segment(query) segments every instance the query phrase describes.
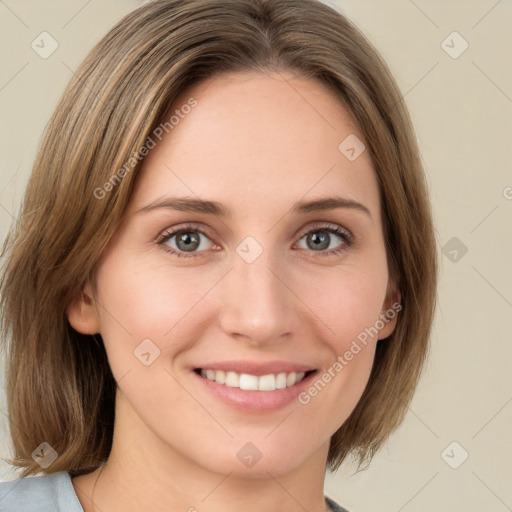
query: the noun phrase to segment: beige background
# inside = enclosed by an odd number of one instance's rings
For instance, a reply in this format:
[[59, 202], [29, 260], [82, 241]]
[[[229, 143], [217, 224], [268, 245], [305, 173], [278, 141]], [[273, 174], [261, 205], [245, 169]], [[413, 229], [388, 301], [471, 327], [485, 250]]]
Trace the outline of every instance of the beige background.
[[[512, 52], [510, 34], [512, 27], [512, 4], [509, 0], [455, 1], [398, 0], [386, 2], [354, 0], [333, 2], [366, 33], [387, 60], [403, 92], [414, 121], [428, 175], [436, 220], [441, 262], [441, 279], [431, 358], [404, 423], [367, 470], [352, 476], [354, 469], [347, 463], [337, 474], [326, 478], [326, 493], [354, 512], [444, 512], [499, 512], [512, 509], [512, 371], [512, 269], [512, 215], [511, 137], [512, 133]], [[95, 42], [120, 18], [139, 4], [135, 1], [26, 1], [0, 0], [1, 54], [2, 60], [0, 80], [1, 136], [0, 197], [0, 241], [17, 211], [43, 129], [69, 77]], [[42, 31], [48, 31], [60, 46], [48, 59], [43, 59], [31, 49], [31, 43]], [[0, 394], [0, 457], [10, 455], [4, 393]], [[451, 245], [442, 253], [442, 249], [453, 236], [469, 249], [454, 263]], [[451, 35], [443, 46], [453, 55], [462, 49], [465, 40], [470, 46], [457, 58], [450, 57], [441, 44], [454, 30], [464, 39]], [[4, 464], [0, 464], [0, 481], [18, 476]], [[460, 463], [464, 449], [470, 456], [456, 470], [449, 466]]]

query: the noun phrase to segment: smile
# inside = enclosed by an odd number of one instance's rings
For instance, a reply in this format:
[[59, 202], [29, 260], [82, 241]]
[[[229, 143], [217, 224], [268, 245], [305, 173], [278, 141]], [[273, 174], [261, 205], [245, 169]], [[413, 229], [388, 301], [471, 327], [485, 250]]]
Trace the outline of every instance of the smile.
[[312, 380], [318, 372], [318, 368], [302, 362], [287, 360], [260, 361], [245, 359], [233, 359], [222, 361], [205, 361], [191, 368], [191, 373], [197, 385], [198, 392], [206, 394], [208, 398], [244, 413], [257, 414], [270, 413], [291, 405], [296, 401], [298, 396], [310, 385]]
[[250, 391], [273, 391], [286, 388], [291, 387], [300, 382], [306, 377], [314, 371], [302, 372], [283, 372], [275, 374], [270, 374], [258, 376], [245, 373], [240, 374], [234, 371], [227, 371], [207, 369], [196, 369], [195, 371], [204, 378], [229, 387]]

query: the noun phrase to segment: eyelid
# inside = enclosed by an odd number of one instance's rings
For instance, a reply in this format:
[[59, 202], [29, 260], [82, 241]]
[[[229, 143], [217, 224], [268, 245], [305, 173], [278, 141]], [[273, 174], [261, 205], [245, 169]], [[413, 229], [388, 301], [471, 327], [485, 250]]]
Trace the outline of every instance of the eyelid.
[[303, 231], [301, 229], [300, 233], [302, 233], [301, 238], [305, 235], [314, 230], [327, 229], [325, 230], [331, 229], [335, 231], [342, 231], [351, 241], [354, 238], [351, 232], [346, 228], [340, 224], [332, 223], [325, 221], [314, 221], [313, 224], [309, 224]]
[[162, 244], [166, 239], [170, 239], [172, 238], [181, 232], [196, 231], [201, 234], [208, 238], [211, 242], [217, 245], [214, 239], [214, 236], [211, 235], [208, 229], [203, 227], [201, 224], [190, 222], [177, 227], [173, 227], [165, 229], [161, 234], [159, 234], [155, 240], [156, 243]]

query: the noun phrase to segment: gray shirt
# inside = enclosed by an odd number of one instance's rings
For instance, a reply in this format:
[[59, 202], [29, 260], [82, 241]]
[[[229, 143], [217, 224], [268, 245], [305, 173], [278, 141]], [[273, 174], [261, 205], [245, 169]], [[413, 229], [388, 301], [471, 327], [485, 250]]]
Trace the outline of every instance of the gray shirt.
[[[55, 474], [21, 478], [6, 482], [0, 482], [0, 512], [84, 512], [73, 487], [70, 474], [66, 472], [53, 473]], [[334, 512], [350, 512], [326, 496], [325, 502]]]

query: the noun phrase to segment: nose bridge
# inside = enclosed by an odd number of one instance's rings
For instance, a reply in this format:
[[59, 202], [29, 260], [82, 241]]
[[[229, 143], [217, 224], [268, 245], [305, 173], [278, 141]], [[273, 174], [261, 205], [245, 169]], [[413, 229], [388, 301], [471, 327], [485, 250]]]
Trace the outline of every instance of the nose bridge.
[[239, 245], [233, 259], [233, 266], [227, 280], [221, 314], [221, 326], [226, 333], [231, 335], [236, 334], [249, 338], [255, 343], [269, 343], [277, 341], [279, 337], [286, 333], [290, 332], [293, 305], [291, 299], [291, 293], [282, 281], [272, 251], [259, 249], [253, 240], [246, 240]]

